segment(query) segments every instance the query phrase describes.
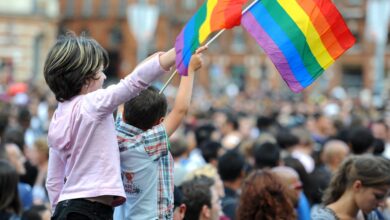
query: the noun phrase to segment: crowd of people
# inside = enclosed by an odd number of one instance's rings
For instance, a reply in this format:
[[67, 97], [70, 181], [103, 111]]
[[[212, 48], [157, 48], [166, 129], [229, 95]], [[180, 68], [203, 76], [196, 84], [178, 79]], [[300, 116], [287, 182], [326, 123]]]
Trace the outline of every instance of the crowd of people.
[[206, 48], [199, 49], [189, 64], [189, 76], [181, 78], [180, 85], [169, 85], [164, 95], [151, 85], [174, 65], [174, 50], [155, 54], [147, 59], [122, 81], [103, 89], [104, 69], [108, 64], [107, 53], [91, 38], [69, 35], [60, 39], [49, 53], [44, 72], [48, 87], [29, 85], [14, 91], [8, 77], [0, 76], [0, 133], [1, 137], [0, 158], [0, 219], [176, 219], [201, 220], [297, 219], [301, 220], [358, 219], [390, 219], [390, 105], [378, 107], [349, 95], [339, 88], [319, 97], [302, 99], [271, 92], [264, 88], [242, 88], [233, 96], [222, 91], [216, 93], [196, 83], [196, 72], [203, 64], [201, 56]]

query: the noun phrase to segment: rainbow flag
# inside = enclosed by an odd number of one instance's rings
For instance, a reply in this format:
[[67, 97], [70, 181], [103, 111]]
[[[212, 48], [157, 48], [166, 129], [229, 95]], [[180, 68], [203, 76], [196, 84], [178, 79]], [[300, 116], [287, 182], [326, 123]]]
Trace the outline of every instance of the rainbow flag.
[[191, 56], [199, 46], [199, 45], [203, 43], [211, 33], [218, 30], [231, 28], [240, 24], [242, 12], [242, 6], [248, 0], [208, 0], [203, 4], [182, 30], [176, 39], [175, 45], [176, 57], [176, 66], [180, 75], [187, 75], [188, 68]]
[[340, 56], [355, 43], [355, 39], [351, 33], [337, 9], [334, 5], [331, 0], [262, 0], [253, 5], [242, 17], [241, 23], [244, 27], [254, 38], [273, 62], [283, 79], [293, 92], [299, 92], [311, 84], [317, 78]]

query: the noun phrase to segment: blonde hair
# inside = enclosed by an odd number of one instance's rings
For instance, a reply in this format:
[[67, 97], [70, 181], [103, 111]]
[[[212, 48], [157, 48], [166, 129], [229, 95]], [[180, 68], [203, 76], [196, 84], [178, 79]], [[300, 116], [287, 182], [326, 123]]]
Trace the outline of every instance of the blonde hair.
[[216, 168], [213, 166], [209, 164], [204, 165], [204, 166], [197, 169], [196, 169], [188, 174], [187, 175], [185, 178], [185, 181], [187, 181], [195, 179], [196, 177], [205, 176], [214, 179], [218, 176], [218, 172]]
[[37, 139], [36, 139], [34, 143], [35, 148], [40, 152], [43, 154], [45, 154], [47, 157], [48, 159], [49, 153], [49, 149], [48, 145], [47, 140], [45, 137], [41, 137]]

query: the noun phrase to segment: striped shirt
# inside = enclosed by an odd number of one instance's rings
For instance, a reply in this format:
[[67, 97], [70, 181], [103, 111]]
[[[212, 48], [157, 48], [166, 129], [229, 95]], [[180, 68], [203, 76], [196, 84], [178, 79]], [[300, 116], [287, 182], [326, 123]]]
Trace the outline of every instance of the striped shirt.
[[137, 128], [123, 122], [119, 112], [116, 123], [118, 145], [119, 143], [122, 179], [127, 199], [125, 204], [115, 210], [115, 217], [122, 219], [173, 219], [173, 159], [169, 151], [169, 141], [163, 124], [157, 125], [146, 131]]

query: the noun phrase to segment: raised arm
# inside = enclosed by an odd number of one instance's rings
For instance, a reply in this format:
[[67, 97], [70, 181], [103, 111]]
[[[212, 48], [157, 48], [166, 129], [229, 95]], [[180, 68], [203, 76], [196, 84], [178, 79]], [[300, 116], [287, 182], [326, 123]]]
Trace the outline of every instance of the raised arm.
[[201, 53], [208, 48], [204, 46], [198, 49], [195, 54], [191, 58], [191, 60], [189, 65], [188, 76], [181, 77], [180, 83], [173, 107], [171, 111], [167, 116], [163, 123], [166, 130], [168, 137], [178, 128], [188, 111], [190, 105], [192, 94], [194, 78], [195, 71], [197, 71], [202, 65]]
[[168, 70], [175, 64], [176, 53], [174, 47], [167, 52], [163, 54], [159, 57], [160, 59], [160, 65], [161, 65], [163, 69]]

